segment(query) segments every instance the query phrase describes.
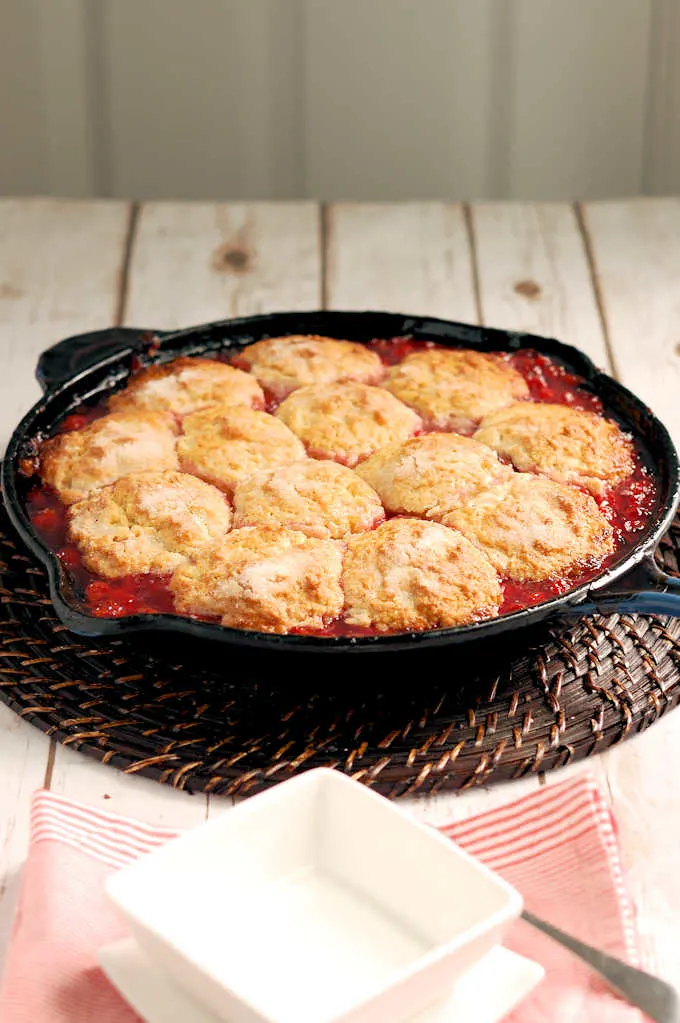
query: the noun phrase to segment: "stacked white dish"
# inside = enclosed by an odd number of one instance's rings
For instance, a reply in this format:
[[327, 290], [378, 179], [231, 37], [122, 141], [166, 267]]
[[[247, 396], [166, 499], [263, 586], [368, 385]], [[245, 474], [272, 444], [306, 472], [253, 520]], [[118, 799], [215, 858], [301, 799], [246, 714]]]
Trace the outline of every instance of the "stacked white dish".
[[520, 895], [491, 871], [434, 830], [416, 822], [396, 806], [336, 772], [321, 768], [286, 782], [190, 832], [112, 876], [107, 892], [127, 919], [132, 938], [101, 950], [101, 966], [138, 1013], [150, 1023], [435, 1023], [494, 1023], [502, 1018], [542, 979], [542, 967], [503, 948], [500, 941], [522, 907]]

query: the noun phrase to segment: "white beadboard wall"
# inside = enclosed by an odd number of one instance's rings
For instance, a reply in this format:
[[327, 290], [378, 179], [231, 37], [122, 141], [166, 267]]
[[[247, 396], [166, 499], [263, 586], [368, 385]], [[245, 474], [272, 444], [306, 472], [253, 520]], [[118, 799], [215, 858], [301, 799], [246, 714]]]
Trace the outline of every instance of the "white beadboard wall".
[[0, 0], [0, 193], [153, 198], [320, 198], [324, 199], [493, 198], [571, 199], [680, 191], [680, 0]]

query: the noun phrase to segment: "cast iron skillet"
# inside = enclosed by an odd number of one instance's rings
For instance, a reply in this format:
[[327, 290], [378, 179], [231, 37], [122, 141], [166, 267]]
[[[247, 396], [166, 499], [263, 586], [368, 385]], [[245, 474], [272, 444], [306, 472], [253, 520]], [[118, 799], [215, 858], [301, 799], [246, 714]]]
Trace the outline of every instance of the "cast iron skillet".
[[[320, 312], [274, 314], [226, 321], [168, 333], [118, 327], [66, 339], [45, 352], [38, 362], [37, 375], [45, 396], [27, 413], [12, 436], [2, 468], [2, 482], [8, 514], [23, 540], [48, 571], [52, 600], [59, 618], [77, 635], [116, 636], [137, 632], [170, 631], [233, 644], [300, 651], [376, 651], [420, 648], [489, 638], [550, 618], [617, 612], [680, 615], [680, 580], [666, 575], [655, 566], [654, 553], [657, 543], [672, 521], [680, 494], [680, 473], [677, 453], [666, 429], [639, 398], [601, 371], [580, 351], [552, 339], [434, 319], [372, 312]], [[514, 351], [529, 347], [555, 359], [586, 380], [586, 386], [600, 398], [606, 411], [634, 436], [659, 486], [658, 506], [635, 547], [621, 553], [621, 558], [595, 579], [566, 594], [533, 607], [473, 625], [397, 635], [358, 637], [327, 637], [267, 634], [230, 628], [166, 614], [138, 615], [104, 620], [82, 612], [64, 568], [36, 534], [25, 511], [24, 499], [28, 483], [20, 471], [20, 460], [35, 451], [35, 440], [51, 434], [62, 418], [84, 402], [100, 400], [125, 381], [133, 364], [166, 361], [179, 355], [206, 354], [227, 348], [237, 349], [262, 338], [290, 334], [317, 334], [359, 341], [404, 336], [454, 347], [462, 345], [484, 351]]]

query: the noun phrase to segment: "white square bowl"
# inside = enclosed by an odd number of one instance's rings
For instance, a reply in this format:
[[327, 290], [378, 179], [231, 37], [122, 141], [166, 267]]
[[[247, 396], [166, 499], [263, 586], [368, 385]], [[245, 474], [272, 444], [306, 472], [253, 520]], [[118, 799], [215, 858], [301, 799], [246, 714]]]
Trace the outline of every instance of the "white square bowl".
[[389, 801], [335, 771], [318, 768], [243, 803], [118, 872], [108, 880], [107, 893], [126, 918], [139, 945], [188, 992], [228, 1023], [400, 1023], [437, 1001], [456, 978], [501, 940], [507, 926], [521, 913], [521, 896], [498, 876], [433, 829], [415, 821]]

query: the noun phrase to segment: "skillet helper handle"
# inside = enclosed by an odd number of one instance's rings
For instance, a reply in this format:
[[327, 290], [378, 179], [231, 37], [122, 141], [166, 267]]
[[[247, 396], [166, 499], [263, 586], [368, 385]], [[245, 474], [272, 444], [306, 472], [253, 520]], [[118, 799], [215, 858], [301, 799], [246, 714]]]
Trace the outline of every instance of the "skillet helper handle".
[[136, 328], [120, 327], [114, 327], [78, 335], [62, 340], [41, 354], [36, 369], [36, 377], [44, 392], [54, 390], [73, 377], [108, 356], [122, 356], [126, 354], [142, 353], [149, 345], [154, 338], [161, 337], [164, 332]]
[[573, 609], [577, 615], [617, 614], [650, 614], [680, 617], [680, 577], [669, 575], [660, 569], [651, 555], [645, 558], [626, 575], [600, 590], [591, 590], [588, 600]]

